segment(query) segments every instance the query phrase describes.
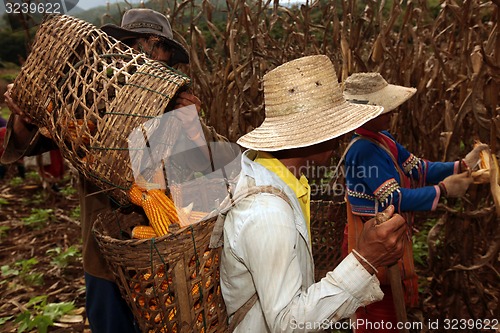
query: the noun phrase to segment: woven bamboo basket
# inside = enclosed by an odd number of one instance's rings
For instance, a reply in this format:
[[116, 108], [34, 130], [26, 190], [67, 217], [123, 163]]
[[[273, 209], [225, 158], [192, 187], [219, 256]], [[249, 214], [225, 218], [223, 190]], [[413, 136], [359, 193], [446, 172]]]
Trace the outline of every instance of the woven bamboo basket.
[[[134, 180], [130, 164], [127, 138], [131, 131], [147, 121], [164, 113], [175, 94], [187, 88], [190, 82], [189, 78], [160, 62], [151, 60], [111, 37], [87, 22], [65, 15], [47, 17], [38, 30], [30, 53], [14, 83], [12, 97], [40, 129], [41, 134], [53, 139], [66, 159], [88, 179], [104, 190], [119, 203], [128, 204], [126, 191]], [[174, 126], [166, 139], [175, 142], [179, 133], [178, 126]]]
[[209, 218], [167, 235], [153, 239], [133, 240], [129, 237], [132, 227], [145, 222], [143, 216], [136, 213], [125, 215], [116, 211], [100, 215], [94, 227], [94, 233], [104, 256], [110, 265], [122, 295], [132, 310], [142, 332], [184, 332], [188, 333], [201, 332], [225, 332], [227, 327], [227, 316], [220, 288], [219, 268], [221, 249], [209, 249], [211, 232], [217, 216]]
[[344, 201], [339, 199], [335, 201], [325, 200], [315, 200], [311, 201], [311, 227], [312, 249], [315, 267], [315, 280], [318, 281], [325, 277], [326, 273], [333, 270], [342, 260], [341, 248], [342, 244], [344, 228], [346, 221], [346, 206]]
[[[102, 253], [111, 267], [122, 294], [132, 310], [142, 332], [225, 332], [227, 328], [227, 316], [220, 288], [219, 276], [220, 249], [209, 249], [210, 237], [217, 217], [207, 215], [205, 219], [188, 227], [158, 238], [138, 240], [130, 239], [131, 231], [134, 226], [147, 223], [145, 217], [137, 213], [125, 214], [115, 211], [99, 215], [94, 228], [94, 233]], [[316, 273], [316, 280], [321, 279], [341, 261], [341, 253], [340, 249], [345, 219], [345, 206], [340, 202], [316, 200], [311, 202], [311, 225]]]

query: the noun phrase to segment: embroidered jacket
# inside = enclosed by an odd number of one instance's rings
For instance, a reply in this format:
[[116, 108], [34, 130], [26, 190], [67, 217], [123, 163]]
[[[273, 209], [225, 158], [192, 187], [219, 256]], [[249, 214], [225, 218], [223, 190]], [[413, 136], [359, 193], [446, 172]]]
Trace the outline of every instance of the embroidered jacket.
[[348, 151], [345, 158], [345, 172], [347, 196], [351, 204], [352, 211], [355, 215], [372, 216], [381, 211], [391, 204], [395, 206], [397, 212], [420, 211], [435, 210], [440, 194], [439, 188], [436, 184], [448, 176], [458, 172], [458, 162], [431, 162], [417, 157], [409, 152], [386, 131], [376, 133], [362, 129], [358, 129], [353, 137], [354, 141]]

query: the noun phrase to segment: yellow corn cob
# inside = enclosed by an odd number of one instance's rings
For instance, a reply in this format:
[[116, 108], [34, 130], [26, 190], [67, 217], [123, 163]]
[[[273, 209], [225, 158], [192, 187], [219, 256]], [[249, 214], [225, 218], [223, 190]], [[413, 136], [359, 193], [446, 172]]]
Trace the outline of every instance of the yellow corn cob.
[[40, 127], [39, 130], [40, 134], [50, 139], [53, 139], [52, 135], [48, 130], [46, 127]]
[[186, 215], [182, 210], [178, 210], [171, 199], [162, 191], [164, 190], [156, 189], [148, 190], [148, 194], [155, 198], [156, 202], [163, 210], [167, 215], [171, 223], [179, 223], [180, 226], [183, 227], [189, 224], [189, 219]]
[[54, 109], [54, 105], [52, 101], [49, 101], [49, 103], [46, 109], [47, 113], [52, 113], [53, 109]]
[[149, 220], [150, 225], [154, 230], [158, 236], [162, 236], [168, 233], [168, 227], [171, 223], [168, 217], [162, 208], [157, 205], [157, 200], [152, 197], [149, 193], [144, 193], [141, 203], [145, 213]]
[[207, 212], [195, 211], [191, 211], [191, 212], [189, 215], [189, 220], [190, 224], [192, 224], [199, 221], [203, 218], [208, 214]]
[[157, 237], [156, 233], [152, 227], [144, 225], [140, 225], [135, 227], [132, 229], [132, 238], [139, 239], [147, 239], [155, 237]]
[[[490, 155], [488, 150], [481, 150], [479, 154], [480, 157], [479, 162], [479, 169], [490, 169], [489, 156]], [[481, 141], [477, 140], [475, 140], [474, 144], [474, 148], [478, 146], [483, 144]]]
[[[92, 121], [88, 120], [86, 122], [86, 128], [84, 128], [84, 119], [77, 119], [77, 121], [69, 121], [66, 125], [67, 134], [70, 139], [80, 141], [86, 145], [90, 144], [90, 137], [88, 133], [89, 131], [92, 135], [95, 131], [95, 125]], [[88, 132], [85, 130], [88, 129]]]
[[142, 205], [143, 193], [145, 193], [145, 189], [144, 191], [140, 186], [135, 183], [133, 183], [128, 192], [128, 196], [131, 202], [136, 205], [140, 206]]

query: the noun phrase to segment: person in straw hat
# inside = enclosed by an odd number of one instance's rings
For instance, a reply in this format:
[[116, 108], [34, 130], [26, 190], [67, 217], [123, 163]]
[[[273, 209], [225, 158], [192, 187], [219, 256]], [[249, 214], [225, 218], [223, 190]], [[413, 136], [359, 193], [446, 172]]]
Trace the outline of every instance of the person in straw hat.
[[[99, 213], [113, 207], [110, 199], [93, 184], [80, 175], [79, 185], [83, 247], [82, 252], [86, 286], [86, 312], [92, 332], [105, 333], [137, 333], [139, 329], [128, 306], [122, 297], [111, 272], [91, 232], [92, 225]], [[136, 50], [147, 54], [149, 58], [164, 62], [171, 66], [189, 62], [188, 53], [182, 45], [173, 39], [173, 33], [168, 19], [160, 13], [149, 9], [130, 9], [124, 15], [120, 26], [109, 24], [102, 27], [103, 31], [119, 40], [123, 41]], [[52, 141], [39, 134], [38, 128], [31, 124], [29, 117], [15, 104], [10, 95], [11, 85], [5, 95], [5, 100], [12, 112], [9, 121], [4, 153], [1, 158], [1, 162], [7, 164], [15, 162], [24, 156], [36, 155], [56, 147]], [[216, 133], [214, 129], [201, 122], [202, 133], [200, 133], [200, 120], [196, 114], [187, 112], [183, 116], [179, 113], [187, 137], [198, 146], [203, 147], [209, 142], [227, 142], [226, 138]], [[199, 113], [201, 106], [201, 101], [191, 93], [185, 91], [176, 96], [174, 110], [194, 104]], [[222, 160], [233, 160], [239, 153], [239, 148], [234, 150], [235, 145], [216, 145], [220, 149], [214, 153]], [[209, 161], [203, 165], [209, 166]]]
[[[416, 89], [390, 84], [378, 73], [355, 73], [346, 79], [344, 86], [344, 97], [351, 102], [381, 106], [385, 109], [380, 115], [368, 121], [356, 130], [345, 154], [345, 177], [346, 181], [348, 222], [345, 232], [343, 252], [345, 256], [354, 247], [359, 238], [363, 223], [393, 204], [396, 211], [404, 216], [408, 224], [407, 242], [411, 244], [411, 235], [413, 220], [412, 211], [428, 211], [435, 210], [440, 199], [444, 197], [462, 197], [473, 180], [467, 171], [477, 165], [480, 151], [487, 148], [487, 144], [474, 148], [463, 160], [452, 162], [431, 162], [417, 157], [406, 150], [387, 130], [390, 126], [393, 111], [415, 94]], [[386, 270], [380, 269], [378, 275], [385, 295], [383, 300], [372, 304], [356, 312], [357, 318], [372, 322], [393, 322], [392, 329], [380, 330], [380, 332], [397, 332], [396, 327], [397, 321], [391, 289], [388, 282]], [[405, 253], [400, 262], [400, 270], [403, 277], [406, 305], [411, 306], [417, 305], [418, 298], [417, 279], [415, 272], [411, 245], [405, 247]], [[370, 331], [359, 326], [355, 332]]]
[[393, 208], [385, 210], [388, 221], [377, 226], [374, 218], [364, 230], [358, 247], [321, 281], [314, 284], [313, 264], [309, 226], [310, 190], [306, 174], [300, 173], [309, 162], [324, 166], [332, 156], [331, 140], [352, 130], [383, 112], [381, 107], [348, 103], [344, 99], [333, 65], [326, 55], [304, 57], [287, 62], [264, 75], [265, 119], [261, 125], [240, 138], [237, 142], [247, 149], [242, 156], [242, 169], [234, 192], [233, 205], [226, 215], [223, 228], [223, 253], [221, 259], [221, 289], [230, 319], [231, 332], [284, 332], [317, 330], [319, 324], [350, 316], [356, 309], [383, 298], [375, 274], [376, 268], [394, 262], [402, 255], [402, 240], [406, 221], [399, 215], [392, 216]]

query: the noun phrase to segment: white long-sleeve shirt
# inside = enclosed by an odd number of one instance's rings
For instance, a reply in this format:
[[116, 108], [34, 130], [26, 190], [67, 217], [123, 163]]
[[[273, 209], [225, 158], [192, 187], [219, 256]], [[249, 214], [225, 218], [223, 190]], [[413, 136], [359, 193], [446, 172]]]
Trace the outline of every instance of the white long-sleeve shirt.
[[321, 281], [314, 283], [314, 273], [313, 260], [306, 224], [299, 204], [291, 189], [276, 175], [254, 161], [255, 151], [246, 151], [242, 158], [242, 169], [236, 189], [236, 193], [252, 186], [272, 185], [285, 191], [290, 200], [291, 206], [281, 198], [267, 193], [263, 193], [246, 198], [238, 204], [228, 213], [224, 226], [224, 244], [221, 262], [221, 289], [229, 315], [234, 314], [253, 294], [258, 293], [258, 300], [234, 332], [300, 332], [317, 331], [326, 323], [348, 317], [360, 306], [364, 306], [381, 299], [383, 295], [376, 277], [368, 273], [352, 254], [347, 257], [332, 271], [327, 274]]

